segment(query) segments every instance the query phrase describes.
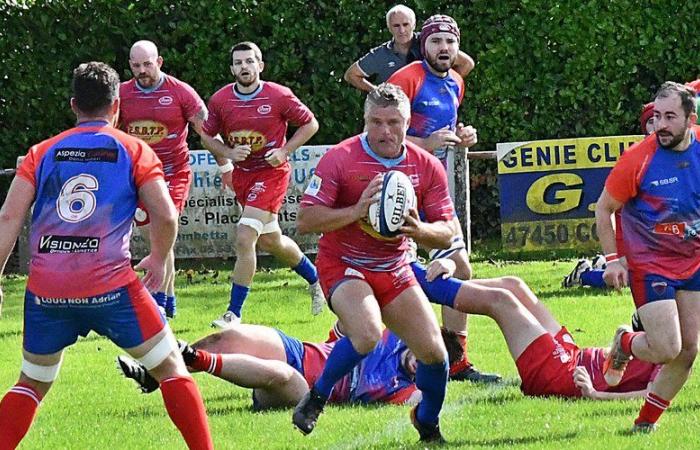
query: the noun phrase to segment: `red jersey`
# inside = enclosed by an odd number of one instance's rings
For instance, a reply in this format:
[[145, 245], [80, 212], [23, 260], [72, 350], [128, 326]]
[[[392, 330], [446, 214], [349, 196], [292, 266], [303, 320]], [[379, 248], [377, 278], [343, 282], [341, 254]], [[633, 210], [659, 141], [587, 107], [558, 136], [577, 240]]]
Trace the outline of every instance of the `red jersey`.
[[266, 170], [271, 167], [265, 159], [266, 152], [273, 149], [283, 147], [286, 142], [286, 134], [289, 123], [298, 128], [310, 122], [314, 117], [313, 113], [296, 97], [290, 89], [272, 82], [261, 81], [259, 87], [252, 94], [242, 94], [236, 91], [234, 83], [226, 85], [215, 93], [209, 101], [209, 116], [204, 126], [204, 132], [211, 136], [220, 134], [228, 146], [247, 145], [251, 146], [251, 153], [246, 160], [236, 163], [236, 167], [246, 171]]
[[[417, 209], [424, 214], [423, 220], [428, 222], [447, 221], [454, 217], [454, 209], [449, 194], [446, 174], [438, 159], [407, 140], [403, 155], [395, 159], [383, 158], [371, 151], [365, 133], [348, 139], [333, 147], [322, 157], [300, 203], [302, 208], [317, 205], [340, 209], [356, 204], [365, 188], [377, 174], [395, 170], [405, 173], [411, 180], [416, 193]], [[410, 245], [405, 237], [387, 238], [380, 235], [364, 219], [339, 229], [323, 233], [319, 241], [319, 257], [326, 255], [332, 258], [339, 258], [346, 264], [372, 271], [394, 271], [408, 262], [407, 251]]]
[[27, 288], [37, 296], [53, 298], [81, 298], [103, 294], [124, 286], [135, 280], [137, 276], [130, 264], [129, 245], [133, 219], [138, 199], [138, 189], [147, 182], [164, 177], [160, 161], [151, 148], [143, 142], [109, 126], [104, 122], [87, 122], [31, 147], [16, 175], [35, 185], [36, 193], [33, 208], [30, 240], [31, 258]]
[[171, 76], [164, 74], [161, 82], [154, 87], [148, 89], [140, 87], [134, 78], [120, 85], [120, 95], [121, 101], [119, 123], [119, 128], [131, 135], [142, 139], [152, 147], [162, 162], [166, 177], [183, 170], [189, 170], [189, 159], [187, 141], [189, 120], [206, 107], [200, 97], [191, 86]]
[[662, 366], [634, 358], [629, 363], [625, 371], [621, 383], [613, 387], [608, 386], [604, 378], [603, 371], [603, 364], [605, 360], [605, 349], [601, 348], [585, 348], [580, 351], [577, 365], [584, 367], [590, 376], [593, 386], [597, 391], [612, 392], [630, 392], [639, 391], [647, 389], [648, 384], [655, 379]]

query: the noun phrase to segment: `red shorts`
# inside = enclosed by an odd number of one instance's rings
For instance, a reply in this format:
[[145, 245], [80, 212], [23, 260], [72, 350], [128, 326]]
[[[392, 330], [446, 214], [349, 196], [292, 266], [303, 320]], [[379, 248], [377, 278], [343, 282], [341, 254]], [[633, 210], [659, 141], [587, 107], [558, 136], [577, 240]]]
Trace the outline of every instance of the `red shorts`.
[[258, 171], [252, 171], [248, 172], [238, 169], [234, 169], [232, 176], [232, 182], [237, 201], [241, 204], [242, 207], [249, 206], [273, 213], [279, 212], [288, 188], [291, 168], [289, 164], [283, 164], [282, 166]]
[[[183, 211], [187, 199], [189, 195], [190, 188], [193, 177], [190, 168], [186, 169], [166, 177], [165, 181], [168, 187], [169, 194], [179, 214]], [[143, 204], [140, 201], [135, 216], [135, 222], [137, 226], [143, 226], [150, 223], [150, 219], [148, 212]]]
[[320, 284], [325, 295], [331, 305], [332, 294], [340, 284], [351, 279], [357, 279], [362, 280], [369, 284], [381, 309], [387, 305], [405, 290], [418, 284], [408, 263], [395, 271], [386, 272], [371, 271], [351, 266], [335, 258], [325, 257], [321, 255], [316, 261]]
[[566, 328], [562, 327], [557, 335], [543, 334], [530, 344], [517, 360], [516, 365], [521, 378], [521, 390], [525, 395], [536, 396], [548, 396], [581, 397], [581, 391], [576, 386], [573, 380], [573, 374], [576, 367], [579, 348], [574, 343]]

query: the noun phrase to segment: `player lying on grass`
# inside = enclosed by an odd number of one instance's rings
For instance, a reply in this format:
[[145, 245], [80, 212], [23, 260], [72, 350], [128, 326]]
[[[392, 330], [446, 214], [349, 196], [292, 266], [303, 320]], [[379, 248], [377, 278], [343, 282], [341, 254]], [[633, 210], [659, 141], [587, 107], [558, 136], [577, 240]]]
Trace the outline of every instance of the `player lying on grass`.
[[[253, 389], [253, 410], [295, 406], [309, 390], [322, 371], [335, 342], [315, 343], [301, 341], [273, 328], [259, 325], [238, 324], [231, 328], [207, 336], [190, 346], [180, 340], [183, 358], [192, 371], [204, 371], [242, 387]], [[382, 337], [373, 351], [351, 372], [340, 380], [334, 387], [329, 402], [334, 403], [370, 403], [417, 404], [422, 396], [415, 384], [416, 358], [399, 338], [388, 330], [384, 330]], [[159, 384], [145, 369], [141, 364], [126, 356], [119, 356], [119, 368], [126, 377], [134, 379], [145, 394], [158, 389]], [[450, 362], [458, 360], [461, 356], [461, 347], [455, 333], [444, 329], [442, 331]]]
[[513, 277], [463, 281], [450, 277], [455, 265], [450, 259], [439, 259], [432, 262], [427, 268], [417, 263], [412, 263], [412, 270], [431, 303], [445, 304], [461, 312], [490, 316], [498, 323], [522, 381], [521, 389], [525, 395], [544, 396], [584, 397], [601, 400], [622, 398], [644, 397], [649, 384], [662, 366], [632, 359], [620, 384], [612, 388], [605, 383], [602, 370], [608, 348], [579, 348], [566, 328], [559, 324], [522, 279]]

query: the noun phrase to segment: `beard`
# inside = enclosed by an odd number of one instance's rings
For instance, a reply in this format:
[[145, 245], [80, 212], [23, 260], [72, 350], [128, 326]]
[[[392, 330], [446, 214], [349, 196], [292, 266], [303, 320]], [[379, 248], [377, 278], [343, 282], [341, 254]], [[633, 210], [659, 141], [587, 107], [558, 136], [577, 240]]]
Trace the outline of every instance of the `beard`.
[[[661, 132], [662, 134], [657, 133], [656, 138], [657, 136], [657, 142], [660, 146], [671, 149], [675, 147], [682, 142], [686, 134], [685, 130], [677, 135], [673, 135], [672, 133], [666, 132]], [[661, 140], [661, 135], [665, 138], [671, 138], [668, 144], [663, 144]]]
[[454, 63], [456, 56], [452, 57], [451, 55], [448, 59], [442, 60], [438, 58], [442, 55], [435, 55], [435, 57], [426, 57], [426, 61], [431, 68], [437, 72], [442, 73], [447, 73]]
[[245, 76], [246, 80], [245, 80], [240, 76], [236, 76], [236, 83], [243, 87], [248, 87], [254, 84], [258, 81], [259, 77], [250, 73], [246, 75]]

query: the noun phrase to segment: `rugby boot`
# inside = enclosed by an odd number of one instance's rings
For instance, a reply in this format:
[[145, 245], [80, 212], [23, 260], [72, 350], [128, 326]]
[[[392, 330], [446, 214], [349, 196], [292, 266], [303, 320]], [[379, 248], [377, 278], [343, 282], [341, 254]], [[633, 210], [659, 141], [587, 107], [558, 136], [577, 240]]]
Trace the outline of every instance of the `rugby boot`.
[[157, 380], [149, 374], [146, 368], [139, 362], [127, 356], [119, 355], [116, 360], [118, 365], [118, 368], [125, 377], [134, 380], [137, 384], [142, 393], [147, 394], [159, 389], [159, 384]]
[[610, 386], [617, 386], [621, 381], [628, 363], [632, 356], [626, 353], [622, 349], [622, 344], [621, 340], [623, 333], [632, 332], [632, 328], [627, 325], [621, 325], [616, 332], [609, 352], [603, 364], [603, 372], [606, 383]]
[[315, 390], [314, 386], [309, 392], [308, 391], [294, 409], [292, 421], [295, 426], [305, 435], [310, 434], [313, 430], [320, 415], [327, 401], [328, 400]]
[[439, 423], [433, 425], [420, 423], [416, 416], [418, 406], [416, 406], [411, 409], [410, 414], [411, 423], [418, 432], [420, 437], [419, 439], [421, 442], [440, 443], [445, 443], [446, 441], [440, 432]]

